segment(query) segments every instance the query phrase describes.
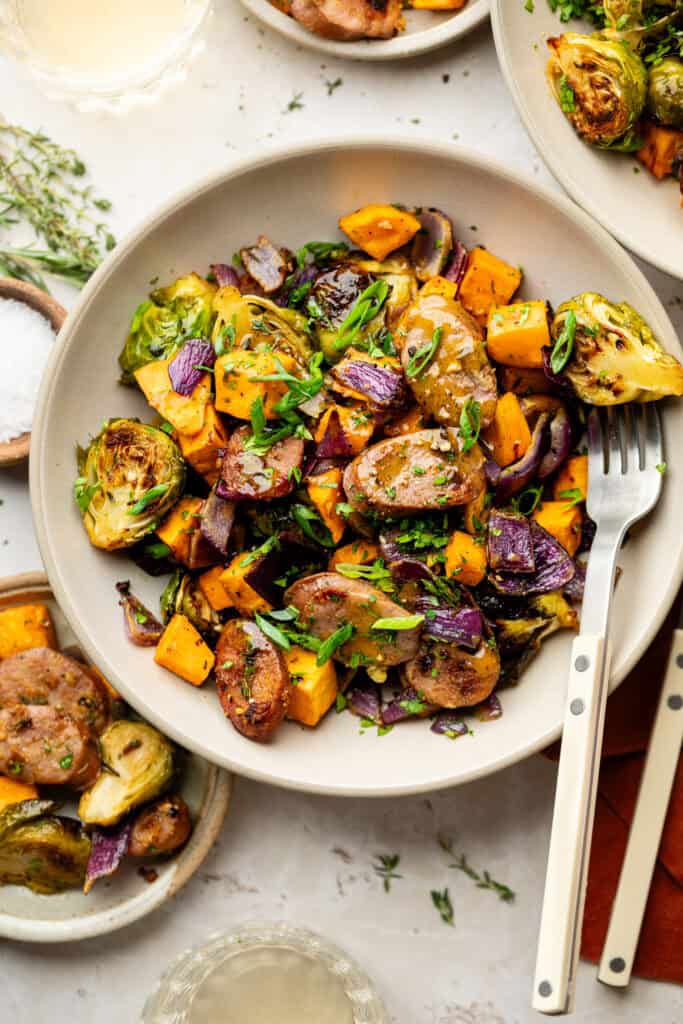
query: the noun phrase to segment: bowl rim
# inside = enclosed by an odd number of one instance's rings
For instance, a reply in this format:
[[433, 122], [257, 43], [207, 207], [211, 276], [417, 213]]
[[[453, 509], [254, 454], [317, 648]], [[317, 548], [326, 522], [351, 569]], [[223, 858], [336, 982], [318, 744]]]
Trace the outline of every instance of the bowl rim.
[[292, 18], [272, 6], [268, 0], [241, 0], [242, 5], [261, 22], [291, 41], [308, 49], [338, 57], [361, 61], [379, 61], [413, 57], [456, 41], [482, 23], [490, 14], [490, 0], [480, 0], [471, 8], [450, 12], [452, 17], [430, 28], [414, 33], [400, 35], [388, 40], [365, 40], [344, 42], [325, 38], [307, 30]]
[[[81, 940], [107, 934], [133, 923], [150, 913], [179, 891], [200, 867], [220, 833], [230, 805], [234, 783], [233, 774], [207, 761], [207, 769], [204, 794], [191, 837], [178, 855], [172, 858], [168, 871], [151, 886], [143, 887], [135, 895], [105, 908], [63, 919], [25, 918], [0, 911], [0, 937], [25, 942], [57, 943]], [[35, 599], [36, 595], [51, 597], [61, 609], [61, 605], [45, 573], [37, 571], [0, 578], [0, 598], [22, 599], [22, 595]], [[201, 758], [197, 753], [190, 756]]]
[[[599, 202], [593, 199], [591, 191], [582, 186], [579, 178], [574, 176], [571, 160], [566, 160], [566, 153], [548, 145], [543, 128], [533, 114], [524, 93], [521, 89], [514, 74], [510, 48], [506, 44], [502, 21], [504, 0], [491, 0], [491, 19], [494, 42], [499, 64], [508, 88], [524, 126], [546, 167], [577, 204], [632, 253], [650, 265], [678, 280], [683, 280], [683, 260], [679, 265], [659, 255], [657, 248], [646, 251], [628, 229], [626, 223], [612, 222], [606, 218]], [[587, 145], [576, 136], [576, 145]]]
[[[606, 256], [654, 305], [669, 328], [668, 347], [680, 351], [680, 341], [662, 302], [634, 260], [605, 229], [567, 196], [480, 152], [456, 143], [412, 139], [398, 134], [369, 135], [356, 133], [268, 146], [203, 177], [173, 194], [126, 234], [89, 281], [68, 316], [48, 364], [39, 396], [34, 431], [36, 441], [29, 462], [32, 515], [38, 544], [56, 599], [84, 648], [95, 662], [102, 659], [94, 640], [83, 631], [70, 598], [62, 584], [59, 566], [53, 557], [42, 497], [43, 450], [46, 436], [46, 409], [52, 381], [71, 337], [99, 289], [138, 243], [175, 213], [204, 194], [273, 163], [336, 151], [385, 149], [393, 153], [408, 152], [466, 164], [473, 171], [492, 173], [551, 206], [598, 240]], [[227, 757], [220, 762], [227, 769], [245, 777], [285, 788], [320, 794], [347, 797], [387, 797], [434, 791], [477, 779], [511, 765], [539, 751], [560, 737], [563, 725], [560, 721], [533, 740], [521, 741], [514, 749], [483, 767], [464, 769], [438, 780], [400, 787], [339, 785], [333, 789], [312, 779], [305, 782], [281, 778], [276, 771], [257, 770]], [[654, 639], [683, 581], [683, 543], [676, 552], [676, 564], [671, 581], [642, 636], [629, 657], [610, 680], [610, 693], [625, 678]], [[172, 738], [211, 762], [213, 754], [199, 741], [188, 742], [181, 729], [146, 708], [146, 718]], [[115, 684], [129, 700], [127, 683], [111, 672]]]

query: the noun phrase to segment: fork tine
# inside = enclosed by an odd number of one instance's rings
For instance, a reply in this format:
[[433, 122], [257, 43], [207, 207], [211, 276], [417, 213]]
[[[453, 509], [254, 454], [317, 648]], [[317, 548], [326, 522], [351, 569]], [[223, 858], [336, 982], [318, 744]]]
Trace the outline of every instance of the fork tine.
[[621, 442], [620, 413], [617, 407], [608, 407], [607, 412], [607, 458], [608, 456], [607, 469], [608, 473], [622, 473], [626, 470], [623, 464], [623, 458]]
[[631, 455], [630, 464], [630, 468], [642, 470], [645, 464], [644, 460], [643, 427], [643, 406], [634, 402], [630, 407], [631, 421], [631, 428], [630, 449]]
[[654, 403], [647, 403], [644, 408], [645, 436], [644, 468], [652, 468], [663, 463], [663, 453], [662, 434], [659, 413]]
[[598, 407], [593, 407], [588, 416], [587, 427], [589, 470], [589, 480], [595, 481], [598, 477], [603, 475], [605, 470], [604, 459], [604, 447], [602, 426]]

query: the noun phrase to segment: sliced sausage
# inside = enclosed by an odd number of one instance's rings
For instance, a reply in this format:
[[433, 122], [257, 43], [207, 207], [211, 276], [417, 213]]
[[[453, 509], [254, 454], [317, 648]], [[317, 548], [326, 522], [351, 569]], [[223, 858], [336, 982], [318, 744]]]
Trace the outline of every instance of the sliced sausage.
[[[482, 428], [490, 424], [494, 416], [497, 400], [497, 384], [495, 372], [489, 361], [481, 328], [459, 302], [438, 294], [418, 296], [403, 316], [398, 334], [402, 363], [409, 385], [425, 415], [446, 426], [458, 427], [463, 408], [468, 399], [476, 400], [480, 406], [480, 419]], [[432, 358], [425, 364], [432, 347], [436, 346]]]
[[14, 705], [0, 710], [0, 773], [28, 783], [51, 785], [65, 785], [79, 790], [88, 788], [95, 780], [100, 770], [100, 758], [96, 741], [87, 725], [62, 713], [55, 706], [43, 705], [30, 706]]
[[324, 37], [345, 41], [349, 41], [367, 38], [390, 38], [395, 35], [399, 28], [402, 8], [402, 0], [292, 0], [291, 11], [293, 16], [311, 31]]
[[424, 641], [416, 657], [401, 668], [403, 684], [418, 691], [426, 702], [446, 708], [457, 708], [475, 705], [486, 699], [494, 689], [500, 675], [500, 660], [497, 650], [483, 642], [474, 653], [452, 644], [434, 643]]
[[321, 640], [325, 640], [348, 622], [355, 628], [351, 638], [333, 652], [333, 657], [347, 665], [375, 667], [382, 670], [413, 658], [417, 651], [420, 634], [420, 626], [407, 630], [372, 630], [373, 623], [379, 619], [408, 617], [411, 613], [393, 601], [384, 593], [363, 580], [351, 579], [334, 572], [325, 572], [297, 580], [285, 593], [285, 602], [297, 608], [304, 628]]
[[268, 639], [253, 621], [242, 619], [233, 619], [224, 626], [216, 648], [216, 676], [218, 696], [225, 714], [239, 732], [251, 739], [263, 741], [269, 739], [285, 717], [289, 702], [290, 678], [283, 656], [275, 645]]
[[134, 820], [127, 853], [135, 857], [153, 856], [170, 853], [180, 848], [187, 840], [191, 832], [191, 821], [188, 807], [184, 800], [177, 793], [162, 797], [142, 810]]
[[49, 705], [81, 722], [99, 734], [109, 722], [110, 712], [109, 696], [103, 683], [88, 671], [84, 665], [64, 654], [49, 648], [34, 648], [16, 654], [0, 662], [0, 708], [15, 704], [32, 705]]
[[252, 435], [251, 428], [244, 426], [234, 431], [226, 448], [221, 471], [221, 479], [216, 490], [220, 497], [230, 500], [270, 500], [283, 497], [290, 493], [296, 485], [294, 470], [301, 469], [304, 452], [303, 439], [290, 437], [276, 443], [262, 456], [247, 449], [244, 444]]
[[467, 503], [477, 497], [485, 488], [484, 458], [477, 444], [466, 453], [462, 452], [458, 431], [452, 428], [421, 430], [409, 435], [386, 439], [373, 445], [360, 454], [346, 469], [343, 482], [348, 501], [361, 512], [369, 506], [387, 515], [408, 514], [430, 509], [438, 510]]

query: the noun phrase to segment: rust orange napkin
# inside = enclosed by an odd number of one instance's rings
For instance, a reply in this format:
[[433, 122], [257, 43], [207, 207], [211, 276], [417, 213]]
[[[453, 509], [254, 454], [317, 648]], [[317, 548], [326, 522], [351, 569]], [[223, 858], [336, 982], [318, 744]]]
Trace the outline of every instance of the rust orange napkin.
[[[587, 892], [581, 951], [582, 958], [595, 962], [600, 961], [636, 801], [650, 733], [668, 658], [672, 632], [678, 619], [680, 596], [660, 632], [643, 658], [608, 702], [603, 751]], [[634, 975], [683, 984], [683, 762], [680, 758], [634, 966]], [[557, 758], [560, 749], [558, 743], [547, 751], [548, 756]]]

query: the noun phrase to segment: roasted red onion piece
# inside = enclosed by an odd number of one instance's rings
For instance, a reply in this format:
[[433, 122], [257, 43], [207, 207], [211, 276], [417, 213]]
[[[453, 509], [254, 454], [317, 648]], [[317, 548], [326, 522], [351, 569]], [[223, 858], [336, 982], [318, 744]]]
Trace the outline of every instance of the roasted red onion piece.
[[477, 608], [463, 606], [457, 609], [444, 605], [435, 606], [429, 596], [416, 600], [416, 610], [424, 614], [423, 635], [443, 642], [452, 643], [473, 651], [478, 649], [484, 633], [483, 617]]
[[533, 519], [530, 523], [536, 570], [531, 574], [492, 572], [489, 577], [495, 588], [501, 593], [512, 596], [522, 596], [547, 593], [556, 590], [563, 590], [576, 574], [575, 563], [562, 546]]
[[466, 247], [459, 241], [455, 241], [454, 243], [452, 256], [442, 275], [448, 280], [458, 285], [461, 283], [467, 269], [469, 256]]
[[227, 556], [230, 536], [234, 522], [235, 512], [235, 504], [217, 494], [215, 486], [203, 504], [200, 516], [199, 526], [201, 534], [211, 547], [221, 556]]
[[171, 361], [168, 367], [168, 371], [172, 386], [175, 392], [186, 397], [191, 395], [193, 391], [206, 372], [207, 367], [212, 368], [216, 358], [214, 347], [208, 340], [199, 338], [194, 338], [186, 342], [175, 357]]
[[550, 448], [542, 459], [537, 474], [538, 480], [544, 480], [557, 470], [565, 462], [569, 455], [572, 447], [572, 431], [570, 418], [565, 408], [562, 406], [557, 409], [550, 425]]
[[501, 702], [496, 693], [492, 693], [489, 697], [474, 709], [475, 715], [479, 721], [493, 721], [499, 719], [503, 714], [503, 710]]
[[130, 591], [130, 581], [121, 581], [116, 584], [116, 588], [121, 596], [119, 603], [123, 610], [126, 634], [130, 642], [138, 646], [156, 646], [163, 632], [163, 626], [155, 617]]
[[284, 589], [276, 580], [281, 580], [293, 566], [298, 567], [303, 574], [309, 566], [312, 573], [319, 569], [319, 561], [309, 547], [287, 538], [286, 534], [280, 533], [277, 545], [253, 562], [245, 576], [245, 582], [262, 597], [272, 605], [281, 605]]
[[529, 520], [519, 513], [494, 510], [491, 514], [488, 525], [488, 561], [491, 569], [505, 572], [530, 573], [535, 569], [534, 552]]
[[408, 403], [409, 393], [403, 372], [358, 356], [345, 358], [332, 369], [331, 374], [333, 382], [331, 386], [340, 385], [342, 389], [349, 389], [363, 396], [371, 407], [380, 411], [397, 410], [403, 408]]
[[468, 734], [470, 731], [465, 721], [462, 719], [457, 711], [449, 710], [442, 710], [435, 718], [430, 728], [432, 732], [441, 735], [445, 735], [452, 739]]
[[574, 387], [568, 377], [563, 374], [557, 374], [552, 371], [550, 360], [551, 350], [548, 346], [543, 349], [543, 371], [550, 386], [549, 390], [554, 393], [563, 395], [569, 398], [575, 397]]
[[534, 428], [529, 448], [521, 459], [502, 470], [495, 491], [495, 502], [499, 505], [507, 503], [512, 496], [527, 486], [536, 475], [549, 443], [549, 435], [550, 413], [544, 412], [539, 418]]
[[386, 725], [393, 725], [406, 720], [426, 717], [433, 713], [437, 710], [437, 706], [427, 703], [415, 689], [405, 688], [388, 703], [383, 706], [381, 713], [382, 723]]
[[[407, 583], [418, 582], [427, 580], [430, 581], [434, 579], [434, 575], [427, 565], [419, 559], [412, 557], [401, 556], [396, 560], [390, 561], [388, 567], [395, 581], [401, 583]], [[384, 558], [386, 559], [385, 548], [381, 547]]]
[[453, 248], [453, 231], [450, 219], [437, 209], [424, 209], [416, 216], [422, 227], [414, 239], [411, 251], [411, 260], [415, 268], [417, 279], [424, 283], [431, 278], [441, 274], [447, 264]]
[[379, 688], [369, 683], [361, 683], [348, 690], [346, 695], [348, 708], [354, 714], [362, 718], [368, 719], [377, 724], [382, 724], [380, 692]]
[[567, 600], [574, 604], [580, 605], [583, 600], [586, 572], [586, 562], [576, 560], [575, 563], [575, 575], [564, 587], [563, 594]]
[[97, 826], [93, 828], [91, 836], [91, 848], [85, 874], [84, 891], [87, 894], [98, 879], [112, 875], [118, 868], [128, 849], [132, 828], [132, 821], [126, 820], [112, 828], [105, 830]]
[[227, 264], [220, 263], [211, 264], [210, 269], [219, 287], [231, 286], [239, 289], [239, 276], [235, 268]]
[[328, 418], [324, 435], [318, 443], [315, 453], [315, 460], [323, 459], [346, 458], [352, 457], [354, 453], [353, 447], [345, 435], [337, 409], [333, 409]]
[[282, 253], [274, 246], [266, 236], [260, 235], [255, 246], [240, 249], [240, 256], [243, 264], [248, 273], [258, 284], [267, 295], [281, 288], [284, 283], [287, 271], [287, 265]]

